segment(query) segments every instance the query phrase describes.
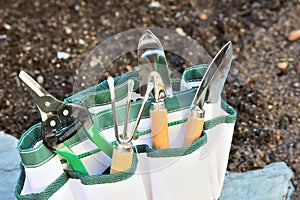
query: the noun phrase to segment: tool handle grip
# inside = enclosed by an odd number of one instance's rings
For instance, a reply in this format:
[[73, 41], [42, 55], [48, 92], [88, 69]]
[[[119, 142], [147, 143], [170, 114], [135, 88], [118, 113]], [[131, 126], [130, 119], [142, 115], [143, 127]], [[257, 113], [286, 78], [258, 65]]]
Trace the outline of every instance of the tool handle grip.
[[160, 149], [165, 148], [169, 148], [169, 143], [168, 126], [167, 113], [167, 109], [162, 109], [160, 110], [150, 110], [151, 125], [152, 137], [152, 147], [155, 148]]
[[198, 118], [192, 117], [190, 116], [187, 121], [185, 134], [184, 136], [183, 147], [187, 146], [191, 144], [200, 137], [203, 129], [204, 122], [204, 118]]
[[116, 147], [115, 147], [113, 151], [112, 161], [111, 165], [110, 174], [112, 174], [128, 170], [131, 167], [132, 163], [133, 154], [133, 150], [127, 151], [123, 151], [120, 149]]

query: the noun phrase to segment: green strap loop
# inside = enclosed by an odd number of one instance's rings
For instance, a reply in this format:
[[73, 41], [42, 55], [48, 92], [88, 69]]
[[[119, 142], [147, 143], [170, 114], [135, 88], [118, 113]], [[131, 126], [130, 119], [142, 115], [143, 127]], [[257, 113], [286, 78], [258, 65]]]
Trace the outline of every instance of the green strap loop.
[[112, 158], [113, 148], [112, 144], [108, 142], [101, 136], [100, 135], [98, 130], [96, 126], [94, 125], [93, 125], [87, 130], [86, 131], [87, 133], [89, 138], [95, 143], [100, 150], [101, 150], [107, 155]]
[[67, 160], [69, 165], [70, 165], [71, 169], [77, 172], [79, 172], [83, 174], [84, 175], [88, 175], [88, 173], [86, 169], [83, 164], [79, 158], [68, 146], [65, 145], [61, 148], [53, 151], [56, 153], [60, 155]]

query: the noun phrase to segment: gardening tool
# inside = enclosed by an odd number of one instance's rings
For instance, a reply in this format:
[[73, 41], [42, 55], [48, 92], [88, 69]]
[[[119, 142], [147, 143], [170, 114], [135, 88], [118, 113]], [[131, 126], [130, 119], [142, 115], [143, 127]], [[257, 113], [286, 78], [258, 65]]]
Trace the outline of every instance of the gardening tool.
[[140, 109], [132, 130], [130, 135], [127, 135], [127, 130], [129, 118], [130, 112], [130, 104], [131, 100], [130, 96], [133, 90], [134, 82], [130, 80], [128, 83], [128, 88], [129, 94], [127, 102], [126, 109], [124, 129], [123, 137], [119, 137], [118, 128], [117, 115], [115, 101], [114, 80], [112, 77], [108, 77], [107, 81], [108, 83], [111, 97], [112, 111], [113, 115], [114, 123], [115, 136], [118, 144], [114, 147], [112, 160], [110, 173], [112, 174], [124, 171], [129, 169], [132, 163], [133, 154], [132, 143], [131, 143], [140, 121], [148, 99], [149, 95], [153, 88], [153, 84], [149, 83]]
[[154, 71], [150, 73], [149, 77], [149, 81], [153, 82], [154, 86], [154, 101], [151, 102], [150, 116], [151, 120], [152, 142], [152, 144], [153, 148], [157, 148], [159, 149], [164, 148], [168, 148], [169, 146], [168, 124], [167, 117], [167, 110], [165, 107], [164, 98], [166, 97], [166, 93], [162, 78], [161, 77], [156, 71]]
[[68, 162], [70, 166], [74, 171], [78, 171], [87, 175], [87, 171], [76, 154], [67, 146], [63, 143], [74, 135], [82, 126], [90, 139], [106, 154], [111, 157], [112, 155], [112, 145], [99, 135], [99, 131], [93, 123], [93, 121], [89, 114], [88, 110], [84, 107], [75, 104], [67, 103], [58, 100], [49, 93], [43, 88], [31, 77], [26, 72], [22, 71], [19, 74], [20, 79], [24, 82], [35, 102], [40, 112], [42, 119], [42, 136], [45, 146], [65, 158]]
[[208, 87], [208, 92], [206, 104], [212, 104], [217, 103], [219, 99], [225, 83], [227, 77], [231, 66], [232, 58], [232, 47], [231, 42], [228, 43], [230, 43], [226, 52], [226, 54], [219, 65], [211, 83]]
[[[138, 61], [140, 72], [140, 90], [142, 97], [144, 94], [144, 87], [148, 81], [150, 73], [157, 84], [154, 83], [154, 91], [159, 91], [159, 95], [156, 96], [155, 100], [152, 104], [150, 114], [151, 119], [152, 141], [152, 146], [155, 148], [168, 148], [169, 146], [168, 124], [167, 115], [167, 111], [165, 107], [164, 100], [165, 97], [172, 97], [173, 93], [169, 75], [167, 62], [163, 47], [158, 39], [150, 30], [146, 30], [139, 41], [138, 48]], [[151, 73], [156, 72], [158, 73]]]
[[126, 110], [125, 114], [124, 129], [124, 138], [127, 138], [128, 136], [127, 129], [128, 131], [128, 126], [130, 115], [130, 108], [132, 96], [132, 94], [134, 86], [134, 81], [130, 79], [128, 82], [128, 94], [127, 99]]
[[166, 89], [166, 93], [168, 97], [172, 97], [173, 95], [172, 87], [169, 74], [167, 62], [163, 46], [159, 40], [151, 31], [147, 29], [143, 34], [140, 39], [138, 45], [138, 63], [140, 75], [140, 92], [143, 97], [145, 93], [148, 80], [148, 75], [153, 71], [157, 71], [162, 78]]
[[231, 42], [226, 43], [214, 58], [210, 64], [201, 82], [193, 100], [190, 109], [190, 114], [187, 121], [186, 129], [183, 144], [183, 146], [188, 146], [200, 137], [201, 135], [204, 123], [204, 118], [205, 112], [203, 108], [205, 102], [209, 101], [214, 102], [217, 100], [224, 85], [224, 83], [230, 67], [232, 54], [232, 46]]

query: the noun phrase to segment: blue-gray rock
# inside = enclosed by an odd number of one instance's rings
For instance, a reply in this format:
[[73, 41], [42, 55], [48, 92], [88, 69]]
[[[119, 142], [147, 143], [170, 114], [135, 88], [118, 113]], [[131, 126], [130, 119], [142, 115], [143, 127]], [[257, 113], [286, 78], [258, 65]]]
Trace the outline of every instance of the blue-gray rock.
[[2, 131], [0, 131], [0, 185], [0, 199], [6, 200], [15, 199], [14, 192], [16, 184], [18, 179], [19, 173], [20, 157], [17, 148], [18, 139], [10, 135], [6, 134]]
[[222, 192], [222, 200], [283, 200], [287, 198], [289, 192], [290, 180], [293, 176], [292, 170], [283, 162], [269, 164], [269, 165], [262, 169], [249, 171], [244, 173], [230, 173], [226, 175], [224, 184]]

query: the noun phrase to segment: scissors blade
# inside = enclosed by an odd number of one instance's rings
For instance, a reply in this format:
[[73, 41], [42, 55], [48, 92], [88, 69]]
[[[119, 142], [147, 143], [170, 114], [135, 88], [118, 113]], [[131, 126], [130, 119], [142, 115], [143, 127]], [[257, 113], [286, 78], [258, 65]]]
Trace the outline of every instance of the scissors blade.
[[41, 113], [43, 119], [43, 113], [47, 113], [52, 111], [56, 109], [62, 102], [61, 102], [54, 97], [49, 93], [40, 85], [28, 74], [24, 71], [22, 71], [19, 73], [19, 77], [24, 83], [28, 89], [35, 102]]
[[19, 77], [32, 92], [39, 97], [46, 96], [44, 95], [50, 94], [41, 86], [28, 74], [24, 71], [22, 71], [19, 73]]

